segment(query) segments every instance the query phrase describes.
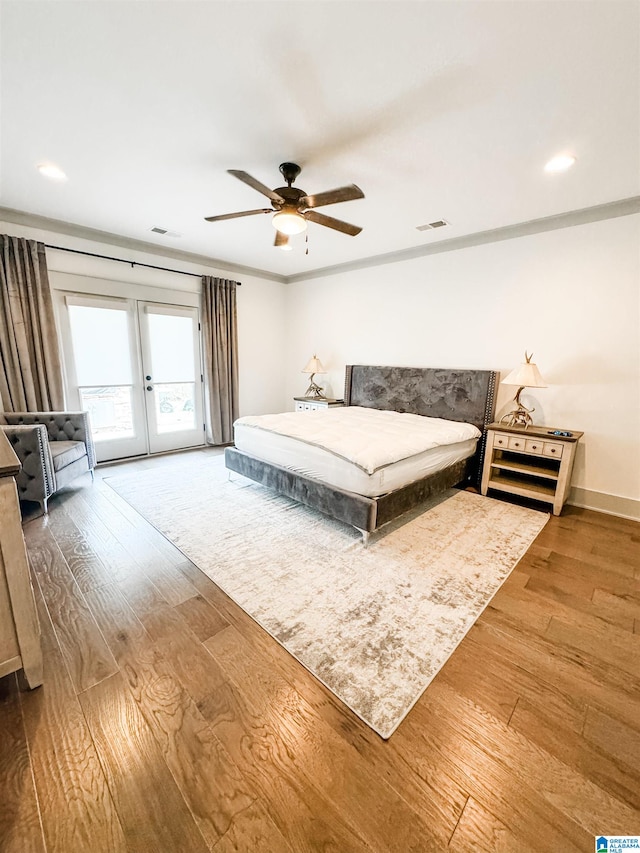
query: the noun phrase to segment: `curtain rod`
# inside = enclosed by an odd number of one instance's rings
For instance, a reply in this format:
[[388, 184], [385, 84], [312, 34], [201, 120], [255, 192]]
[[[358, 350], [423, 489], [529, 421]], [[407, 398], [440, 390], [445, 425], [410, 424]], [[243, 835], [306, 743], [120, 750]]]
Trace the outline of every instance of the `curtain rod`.
[[[68, 252], [117, 262], [130, 264], [132, 268], [136, 266], [174, 273], [184, 275], [202, 278], [202, 274], [178, 270], [119, 258], [89, 252], [81, 250], [76, 250], [64, 247], [56, 246], [48, 244], [44, 244], [46, 248]], [[236, 282], [237, 287], [241, 285], [241, 282]]]

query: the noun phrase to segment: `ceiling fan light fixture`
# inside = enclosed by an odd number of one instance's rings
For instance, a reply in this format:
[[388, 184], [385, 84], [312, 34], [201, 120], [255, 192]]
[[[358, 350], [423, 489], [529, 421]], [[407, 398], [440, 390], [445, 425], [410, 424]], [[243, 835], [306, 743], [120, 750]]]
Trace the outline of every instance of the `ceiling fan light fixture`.
[[289, 236], [301, 233], [307, 228], [307, 224], [305, 218], [294, 209], [285, 209], [274, 214], [272, 219], [272, 223], [275, 229], [280, 232]]

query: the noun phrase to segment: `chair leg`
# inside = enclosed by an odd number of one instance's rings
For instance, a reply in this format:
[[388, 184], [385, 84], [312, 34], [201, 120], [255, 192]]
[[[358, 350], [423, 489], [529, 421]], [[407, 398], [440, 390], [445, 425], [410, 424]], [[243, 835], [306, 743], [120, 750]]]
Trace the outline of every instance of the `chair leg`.
[[92, 467], [90, 470], [90, 473], [92, 481], [93, 483], [95, 480], [94, 474], [94, 470]]
[[48, 513], [48, 499], [46, 496], [41, 502], [42, 511], [43, 515], [47, 515]]

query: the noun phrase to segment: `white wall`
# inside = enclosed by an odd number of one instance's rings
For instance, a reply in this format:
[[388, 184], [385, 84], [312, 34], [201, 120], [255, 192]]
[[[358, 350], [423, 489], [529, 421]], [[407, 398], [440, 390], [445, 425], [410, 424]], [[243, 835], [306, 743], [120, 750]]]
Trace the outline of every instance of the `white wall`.
[[[334, 396], [342, 396], [344, 364], [355, 363], [500, 369], [503, 376], [522, 360], [525, 348], [532, 353], [549, 388], [523, 392], [524, 405], [535, 406], [535, 423], [584, 431], [573, 476], [575, 502], [640, 518], [640, 216], [634, 215], [544, 233], [296, 283], [289, 285], [287, 305], [288, 351], [287, 399], [304, 391], [306, 377], [299, 372], [315, 351], [330, 373], [318, 378]], [[498, 396], [498, 411], [502, 410], [517, 390], [503, 385]]]
[[[251, 275], [236, 276], [221, 270], [0, 221], [1, 232], [166, 267], [241, 279], [238, 301], [241, 415], [291, 410], [293, 397], [304, 392], [309, 378], [300, 372], [315, 351], [330, 372], [317, 378], [330, 394], [342, 396], [345, 364], [357, 363], [484, 368], [500, 370], [503, 376], [521, 361], [525, 348], [533, 355], [549, 388], [525, 391], [522, 402], [535, 407], [534, 422], [584, 431], [574, 473], [573, 502], [640, 518], [640, 216], [634, 215], [286, 285]], [[104, 280], [108, 293], [109, 281], [192, 294], [199, 292], [199, 279], [49, 250], [48, 261], [53, 286], [67, 286], [67, 273]], [[501, 387], [498, 397], [498, 412], [505, 407], [516, 389]]]
[[47, 261], [51, 285], [55, 289], [68, 289], [74, 281], [79, 291], [95, 292], [102, 285], [104, 294], [122, 295], [122, 286], [132, 297], [158, 299], [163, 293], [167, 301], [179, 303], [182, 299], [193, 305], [193, 296], [200, 293], [200, 275], [205, 274], [240, 280], [241, 286], [237, 292], [238, 314], [240, 415], [281, 411], [288, 405], [284, 393], [286, 293], [286, 285], [246, 274], [236, 274], [214, 268], [148, 253], [48, 231], [0, 221], [0, 233], [40, 240], [50, 245], [60, 245], [70, 248], [199, 274], [194, 277], [140, 267], [51, 249], [47, 249]]

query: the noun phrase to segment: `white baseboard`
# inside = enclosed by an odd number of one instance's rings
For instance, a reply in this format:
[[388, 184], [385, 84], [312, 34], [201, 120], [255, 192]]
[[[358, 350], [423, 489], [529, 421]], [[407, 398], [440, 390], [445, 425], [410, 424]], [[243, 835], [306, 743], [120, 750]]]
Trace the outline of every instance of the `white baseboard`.
[[578, 487], [572, 487], [567, 503], [572, 505], [640, 522], [640, 500], [595, 491]]

